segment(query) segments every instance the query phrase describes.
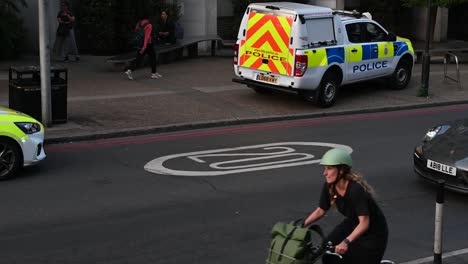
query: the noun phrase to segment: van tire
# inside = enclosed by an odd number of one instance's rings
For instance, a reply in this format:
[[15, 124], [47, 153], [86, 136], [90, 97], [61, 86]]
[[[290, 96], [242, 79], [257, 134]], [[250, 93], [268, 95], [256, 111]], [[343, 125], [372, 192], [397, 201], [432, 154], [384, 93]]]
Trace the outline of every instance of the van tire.
[[326, 108], [332, 106], [336, 100], [339, 90], [339, 86], [340, 86], [338, 77], [335, 72], [327, 72], [323, 77], [316, 93], [315, 104], [322, 108]]
[[394, 72], [389, 78], [389, 84], [391, 89], [396, 90], [401, 90], [407, 87], [407, 86], [411, 79], [412, 71], [411, 62], [408, 60], [401, 60], [396, 67]]

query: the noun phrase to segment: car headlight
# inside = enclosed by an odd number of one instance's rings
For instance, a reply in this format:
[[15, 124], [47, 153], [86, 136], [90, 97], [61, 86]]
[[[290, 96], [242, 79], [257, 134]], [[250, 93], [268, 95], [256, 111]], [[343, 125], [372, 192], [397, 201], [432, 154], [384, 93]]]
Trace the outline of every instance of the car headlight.
[[436, 126], [438, 127], [431, 128], [431, 129], [427, 131], [426, 135], [424, 137], [423, 141], [426, 142], [430, 141], [437, 135], [441, 128], [440, 126]]
[[450, 125], [441, 125], [430, 129], [428, 131], [424, 137], [423, 140], [423, 142], [428, 142], [438, 135], [441, 135], [448, 131], [450, 129]]
[[15, 125], [20, 129], [26, 134], [33, 134], [41, 131], [41, 127], [38, 123], [26, 122], [15, 122]]

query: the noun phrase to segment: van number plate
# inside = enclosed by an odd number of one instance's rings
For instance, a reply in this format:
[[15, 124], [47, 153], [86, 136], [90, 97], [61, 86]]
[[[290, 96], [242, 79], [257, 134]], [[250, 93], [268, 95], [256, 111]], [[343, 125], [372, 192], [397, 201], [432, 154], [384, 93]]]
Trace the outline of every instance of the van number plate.
[[278, 78], [276, 77], [274, 77], [262, 74], [257, 74], [256, 79], [256, 80], [275, 84], [278, 82]]
[[427, 167], [430, 169], [444, 173], [449, 175], [456, 176], [456, 167], [454, 167], [439, 163], [428, 159], [427, 162]]

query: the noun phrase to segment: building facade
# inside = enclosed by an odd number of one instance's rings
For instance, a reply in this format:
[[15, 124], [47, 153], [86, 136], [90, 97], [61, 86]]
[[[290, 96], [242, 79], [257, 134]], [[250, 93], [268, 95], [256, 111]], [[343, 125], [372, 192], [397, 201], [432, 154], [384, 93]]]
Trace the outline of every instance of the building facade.
[[[236, 28], [233, 11], [232, 0], [167, 0], [168, 3], [178, 3], [180, 7], [180, 19], [179, 21], [185, 30], [185, 36], [206, 35], [219, 35], [227, 41], [236, 39], [237, 32], [232, 29]], [[468, 34], [461, 30], [465, 27], [455, 26], [460, 20], [468, 10], [468, 3], [459, 7], [450, 9], [444, 8], [439, 8], [437, 17], [437, 21], [434, 33], [434, 41], [441, 41], [447, 40], [447, 38], [468, 40]], [[399, 32], [394, 32], [416, 40], [425, 40], [426, 8], [412, 8], [409, 14], [402, 16], [405, 24], [402, 27], [407, 31]], [[38, 52], [38, 10], [37, 1], [28, 1], [28, 7], [22, 10], [22, 15], [25, 21], [25, 26], [27, 30], [27, 50], [31, 52]], [[367, 11], [360, 8], [366, 2], [363, 0], [310, 0], [309, 3], [314, 5], [325, 6], [338, 9], [357, 9], [363, 11]], [[55, 39], [55, 31], [57, 27], [57, 23], [56, 16], [59, 10], [59, 4], [60, 0], [46, 0], [48, 6], [49, 38], [51, 45]], [[74, 0], [74, 4], [79, 4], [79, 0]], [[448, 16], [452, 13], [452, 17]]]

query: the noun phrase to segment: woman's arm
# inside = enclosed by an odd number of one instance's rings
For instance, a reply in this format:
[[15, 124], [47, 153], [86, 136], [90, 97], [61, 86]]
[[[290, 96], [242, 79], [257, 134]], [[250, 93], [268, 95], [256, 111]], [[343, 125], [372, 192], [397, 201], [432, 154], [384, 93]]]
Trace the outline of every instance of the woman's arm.
[[346, 239], [338, 245], [336, 246], [335, 251], [340, 254], [345, 254], [348, 249], [348, 244], [355, 240], [365, 232], [368, 230], [369, 226], [370, 220], [369, 216], [365, 215], [363, 216], [359, 216], [358, 219], [359, 219], [359, 223], [355, 228], [350, 235], [348, 235]]
[[361, 235], [368, 230], [369, 226], [370, 220], [369, 216], [365, 215], [367, 216], [359, 216], [359, 223], [353, 231], [347, 238], [348, 240], [353, 241], [355, 240]]
[[306, 226], [311, 224], [320, 219], [324, 216], [326, 211], [319, 207], [318, 207], [310, 214], [304, 222], [305, 227]]

